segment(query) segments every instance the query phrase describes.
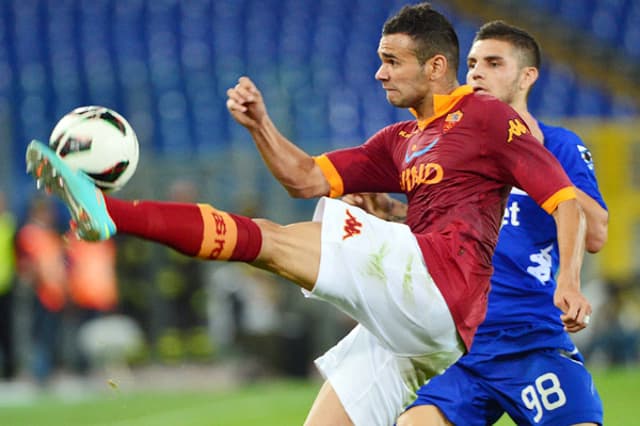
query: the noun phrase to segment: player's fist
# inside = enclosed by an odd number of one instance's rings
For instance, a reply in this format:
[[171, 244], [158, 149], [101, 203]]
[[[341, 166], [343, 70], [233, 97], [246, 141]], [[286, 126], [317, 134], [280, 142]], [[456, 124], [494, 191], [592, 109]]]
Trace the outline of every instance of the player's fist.
[[261, 124], [266, 115], [266, 108], [261, 94], [253, 82], [248, 77], [242, 76], [234, 87], [227, 90], [227, 100], [226, 104], [227, 108], [236, 121], [249, 129], [257, 129]]
[[574, 288], [559, 285], [554, 295], [554, 303], [563, 313], [561, 319], [565, 327], [568, 332], [576, 332], [585, 328], [588, 324], [592, 309], [590, 303], [580, 291]]

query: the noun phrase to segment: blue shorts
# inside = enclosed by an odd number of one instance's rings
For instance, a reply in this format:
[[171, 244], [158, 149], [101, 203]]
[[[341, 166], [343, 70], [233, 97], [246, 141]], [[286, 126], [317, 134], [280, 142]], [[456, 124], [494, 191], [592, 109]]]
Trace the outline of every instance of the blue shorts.
[[545, 349], [510, 357], [506, 356], [474, 363], [473, 358], [466, 355], [440, 375], [435, 377], [418, 391], [418, 398], [410, 407], [420, 405], [435, 405], [444, 413], [448, 420], [458, 426], [492, 425], [506, 412], [517, 425], [567, 425], [585, 422], [593, 422], [601, 425], [603, 421], [603, 407], [591, 376], [583, 364], [583, 358], [579, 353], [571, 354], [565, 351]]

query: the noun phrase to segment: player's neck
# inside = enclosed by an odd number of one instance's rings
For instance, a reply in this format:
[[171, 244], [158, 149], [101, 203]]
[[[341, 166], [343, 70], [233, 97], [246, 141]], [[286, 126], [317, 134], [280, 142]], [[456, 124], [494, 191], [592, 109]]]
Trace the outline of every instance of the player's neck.
[[427, 119], [431, 117], [435, 114], [434, 99], [435, 95], [450, 95], [454, 90], [460, 86], [457, 80], [442, 80], [439, 82], [435, 82], [432, 87], [431, 94], [423, 99], [426, 101], [418, 108], [414, 108], [417, 120], [419, 121]]
[[544, 143], [544, 137], [536, 119], [528, 110], [526, 102], [515, 102], [511, 104], [514, 109], [522, 118], [531, 131], [533, 136], [540, 141]]

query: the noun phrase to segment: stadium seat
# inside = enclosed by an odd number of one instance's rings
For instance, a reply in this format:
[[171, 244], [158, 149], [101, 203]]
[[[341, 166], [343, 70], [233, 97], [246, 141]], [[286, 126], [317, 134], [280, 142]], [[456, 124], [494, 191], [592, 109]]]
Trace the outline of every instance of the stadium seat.
[[[194, 0], [186, 2], [175, 0], [98, 0], [89, 2], [20, 0], [0, 1], [0, 112], [7, 107], [15, 119], [11, 135], [17, 146], [15, 162], [22, 161], [22, 147], [33, 137], [46, 139], [56, 119], [78, 105], [105, 104], [125, 114], [137, 130], [143, 147], [169, 153], [224, 149], [248, 138], [246, 131], [234, 122], [225, 109], [226, 90], [236, 84], [238, 77], [247, 73], [256, 80], [268, 100], [271, 114], [291, 137], [312, 145], [329, 140], [336, 146], [363, 141], [384, 123], [412, 117], [406, 112], [389, 106], [374, 75], [380, 63], [375, 53], [383, 20], [407, 2], [403, 0], [244, 0]], [[640, 59], [640, 5], [630, 0], [527, 0], [529, 5], [624, 48], [630, 58]], [[533, 112], [542, 116], [631, 115], [636, 109], [631, 101], [616, 99], [584, 82], [570, 70], [550, 64], [544, 67], [530, 100]], [[436, 6], [451, 20], [459, 34], [462, 58], [459, 79], [465, 81], [464, 56], [481, 22], [457, 14], [448, 2], [435, 0]]]

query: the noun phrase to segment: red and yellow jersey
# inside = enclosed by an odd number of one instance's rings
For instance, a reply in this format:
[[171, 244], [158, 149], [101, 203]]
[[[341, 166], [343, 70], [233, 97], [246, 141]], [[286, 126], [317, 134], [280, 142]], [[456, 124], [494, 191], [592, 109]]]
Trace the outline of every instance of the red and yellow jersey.
[[478, 326], [485, 316], [492, 266], [491, 262], [507, 197], [512, 185], [523, 189], [550, 214], [559, 202], [576, 197], [574, 188], [557, 160], [533, 137], [521, 118], [511, 107], [491, 96], [474, 94], [469, 86], [461, 86], [449, 95], [436, 95], [434, 101], [435, 115], [424, 121], [404, 121], [385, 127], [360, 146], [330, 152], [316, 158], [331, 186], [331, 197], [358, 192], [393, 192], [406, 194], [408, 203], [407, 224], [415, 235], [420, 246], [428, 269], [446, 301], [462, 338], [469, 348]]

